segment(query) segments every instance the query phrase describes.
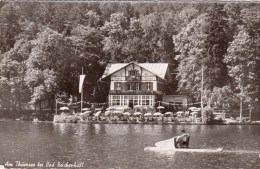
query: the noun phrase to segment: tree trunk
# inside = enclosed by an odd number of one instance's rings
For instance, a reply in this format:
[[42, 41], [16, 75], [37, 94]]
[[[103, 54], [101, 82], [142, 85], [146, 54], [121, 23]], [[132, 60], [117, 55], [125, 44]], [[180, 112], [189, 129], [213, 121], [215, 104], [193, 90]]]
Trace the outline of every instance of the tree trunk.
[[18, 101], [19, 109], [18, 107], [19, 111], [19, 117], [21, 117], [21, 109], [22, 111], [21, 104], [22, 106], [21, 101], [21, 93], [19, 89], [18, 94]]
[[39, 104], [39, 109], [41, 115], [42, 113], [42, 101], [40, 101]]
[[49, 106], [51, 110], [49, 113], [52, 113], [47, 115], [55, 114], [54, 111], [55, 113], [54, 109], [56, 108], [56, 104], [55, 95], [50, 98], [52, 99], [49, 99]]
[[16, 119], [16, 103], [15, 101], [12, 107], [12, 112], [14, 120]]
[[34, 105], [35, 109], [35, 114], [37, 111], [37, 104], [35, 103]]
[[[9, 85], [8, 90], [8, 94], [7, 98], [8, 96], [7, 105], [7, 110], [8, 114], [11, 114], [11, 88]], [[12, 111], [13, 119], [15, 119], [14, 113]]]
[[240, 96], [240, 121], [242, 121], [242, 117], [243, 107], [243, 103], [242, 96]]

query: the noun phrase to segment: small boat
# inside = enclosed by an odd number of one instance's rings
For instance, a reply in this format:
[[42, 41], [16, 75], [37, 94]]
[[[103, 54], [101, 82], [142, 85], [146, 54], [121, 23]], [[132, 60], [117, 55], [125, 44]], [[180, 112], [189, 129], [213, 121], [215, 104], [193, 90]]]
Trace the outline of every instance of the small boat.
[[222, 152], [223, 150], [223, 148], [210, 149], [200, 148], [169, 148], [153, 147], [147, 147], [143, 149], [146, 151], [150, 151], [162, 153], [177, 152], [189, 152], [204, 153], [215, 153]]
[[182, 147], [179, 147], [177, 146], [176, 137], [170, 139], [162, 141], [156, 143], [154, 147], [147, 147], [143, 149], [146, 151], [150, 151], [162, 153], [166, 153], [183, 152], [195, 152], [200, 153], [198, 152], [205, 153], [213, 153], [222, 152], [223, 150], [223, 148], [206, 149], [207, 148], [190, 148], [189, 145], [189, 138], [188, 136], [187, 141], [185, 145], [182, 145]]

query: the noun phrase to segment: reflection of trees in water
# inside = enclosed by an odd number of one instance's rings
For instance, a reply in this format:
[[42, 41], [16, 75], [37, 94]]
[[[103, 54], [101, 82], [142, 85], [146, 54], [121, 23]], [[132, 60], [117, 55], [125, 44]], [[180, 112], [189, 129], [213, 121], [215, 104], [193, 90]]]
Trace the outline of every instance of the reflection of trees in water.
[[57, 128], [58, 132], [58, 133], [65, 134], [66, 132], [66, 124], [64, 123], [54, 123], [55, 128]]

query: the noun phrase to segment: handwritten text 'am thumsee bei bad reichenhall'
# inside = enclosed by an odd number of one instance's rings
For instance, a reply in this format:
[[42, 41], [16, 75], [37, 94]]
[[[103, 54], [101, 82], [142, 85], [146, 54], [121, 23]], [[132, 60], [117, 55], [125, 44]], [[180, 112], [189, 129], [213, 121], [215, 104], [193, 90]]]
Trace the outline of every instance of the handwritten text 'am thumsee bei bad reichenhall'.
[[77, 162], [72, 163], [66, 162], [48, 162], [48, 161], [44, 163], [44, 162], [31, 163], [20, 161], [16, 161], [12, 163], [12, 162], [7, 161], [4, 165], [7, 168], [42, 168], [40, 167], [45, 168], [84, 168], [84, 162], [77, 163]]

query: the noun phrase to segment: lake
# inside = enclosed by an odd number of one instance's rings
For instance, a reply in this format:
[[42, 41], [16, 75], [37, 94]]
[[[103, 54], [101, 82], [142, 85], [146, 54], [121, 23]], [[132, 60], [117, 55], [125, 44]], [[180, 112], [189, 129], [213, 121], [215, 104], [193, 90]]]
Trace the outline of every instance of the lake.
[[[256, 168], [260, 168], [260, 125], [162, 125], [128, 124], [66, 124], [38, 123], [34, 124], [30, 122], [9, 121], [7, 122], [0, 122], [0, 164], [13, 163], [16, 161], [33, 164], [38, 163], [46, 165], [46, 163], [50, 164], [65, 163], [78, 165], [82, 164], [86, 168], [95, 168], [146, 169], [157, 169], [162, 168], [181, 169], [185, 168], [189, 169], [228, 168], [246, 168], [251, 169]], [[168, 139], [180, 134], [181, 129], [185, 129], [191, 136], [190, 147], [212, 148], [223, 147], [225, 152], [217, 153], [193, 153], [177, 152], [171, 155], [167, 155], [144, 151], [145, 147], [154, 145], [156, 142]]]

